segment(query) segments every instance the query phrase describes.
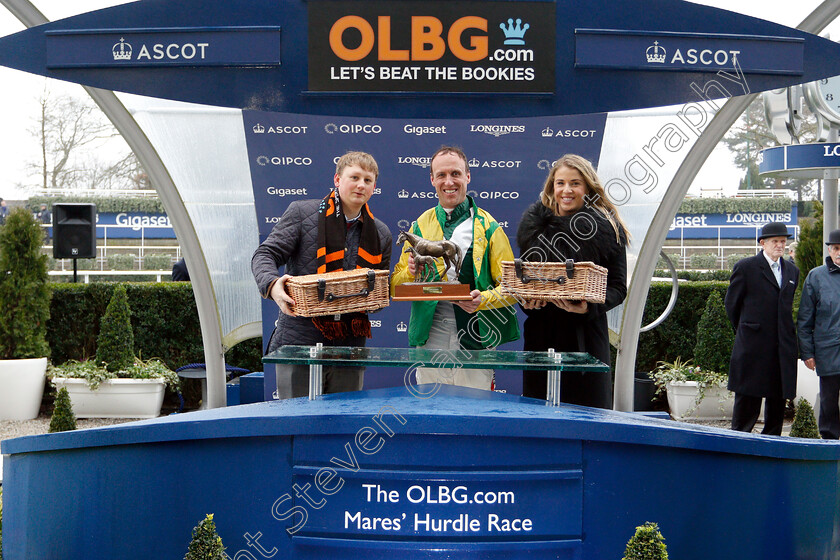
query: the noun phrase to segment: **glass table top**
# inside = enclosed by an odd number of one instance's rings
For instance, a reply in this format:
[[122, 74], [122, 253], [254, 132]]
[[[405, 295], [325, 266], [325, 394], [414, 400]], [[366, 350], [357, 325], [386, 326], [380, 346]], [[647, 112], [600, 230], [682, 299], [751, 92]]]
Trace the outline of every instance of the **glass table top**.
[[547, 352], [492, 350], [449, 350], [414, 348], [392, 348], [325, 346], [319, 350], [312, 346], [298, 346], [291, 345], [282, 347], [263, 357], [263, 363], [307, 365], [359, 366], [404, 367], [447, 367], [542, 370], [597, 372], [609, 371], [609, 367], [586, 352], [556, 352], [551, 355]]

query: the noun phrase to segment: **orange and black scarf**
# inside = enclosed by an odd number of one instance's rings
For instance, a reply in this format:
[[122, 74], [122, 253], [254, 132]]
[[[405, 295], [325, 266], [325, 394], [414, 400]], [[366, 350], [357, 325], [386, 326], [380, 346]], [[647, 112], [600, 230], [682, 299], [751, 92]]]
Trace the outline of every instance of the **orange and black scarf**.
[[[343, 270], [347, 224], [342, 213], [340, 199], [334, 190], [321, 201], [318, 212], [317, 253], [317, 274], [338, 270]], [[351, 336], [362, 336], [371, 337], [370, 323], [365, 313], [351, 313], [342, 315], [339, 320], [332, 317], [317, 317], [312, 319], [316, 326], [328, 340], [342, 339]], [[356, 262], [356, 268], [380, 268], [382, 261], [382, 252], [375, 221], [366, 203], [362, 208], [359, 218], [362, 225]]]

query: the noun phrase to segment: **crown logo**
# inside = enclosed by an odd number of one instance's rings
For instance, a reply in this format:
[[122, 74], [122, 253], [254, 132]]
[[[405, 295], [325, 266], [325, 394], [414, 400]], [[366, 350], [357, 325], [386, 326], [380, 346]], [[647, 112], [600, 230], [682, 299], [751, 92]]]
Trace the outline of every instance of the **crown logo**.
[[129, 43], [125, 43], [124, 38], [121, 38], [119, 43], [115, 44], [112, 49], [112, 52], [114, 60], [131, 60], [132, 52], [132, 47]]
[[259, 123], [257, 123], [253, 128], [253, 132], [259, 134], [261, 134], [265, 132], [265, 127]]
[[545, 129], [543, 129], [541, 133], [542, 137], [547, 137], [545, 138], [552, 137], [554, 134], [554, 130], [547, 126]]
[[475, 158], [471, 158], [473, 159], [469, 160], [468, 165], [471, 167], [479, 167], [480, 165], [480, 161]]
[[522, 20], [518, 17], [514, 23], [514, 19], [510, 18], [507, 21], [507, 27], [504, 22], [500, 24], [500, 27], [504, 33], [505, 37], [504, 45], [525, 45], [524, 36], [525, 33], [530, 27], [528, 23], [522, 24]]
[[402, 199], [409, 198], [409, 192], [404, 189], [401, 189], [398, 193], [398, 198]]
[[408, 327], [406, 323], [403, 321], [399, 322], [396, 327], [397, 332], [406, 332]]
[[657, 63], [664, 64], [665, 62], [667, 51], [663, 47], [659, 46], [658, 41], [654, 41], [654, 44], [649, 47], [646, 51], [647, 63]]

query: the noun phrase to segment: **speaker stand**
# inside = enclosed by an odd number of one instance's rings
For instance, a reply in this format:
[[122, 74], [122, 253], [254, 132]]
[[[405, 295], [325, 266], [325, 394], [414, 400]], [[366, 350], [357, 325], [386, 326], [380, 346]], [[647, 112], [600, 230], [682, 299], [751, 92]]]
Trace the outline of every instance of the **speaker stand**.
[[77, 258], [72, 258], [73, 264], [73, 282], [77, 284]]

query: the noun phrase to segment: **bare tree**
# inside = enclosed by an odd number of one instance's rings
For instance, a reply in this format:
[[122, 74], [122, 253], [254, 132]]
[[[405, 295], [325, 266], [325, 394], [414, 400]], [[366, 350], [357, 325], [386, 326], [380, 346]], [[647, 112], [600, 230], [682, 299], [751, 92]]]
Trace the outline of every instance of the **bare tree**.
[[[807, 179], [784, 179], [780, 178], [766, 179], [759, 178], [756, 157], [760, 150], [779, 145], [770, 130], [765, 119], [763, 98], [757, 97], [726, 135], [722, 141], [732, 153], [734, 163], [746, 173], [740, 184], [740, 189], [760, 189], [765, 188], [788, 189], [797, 191], [797, 199], [801, 202], [804, 196], [812, 196], [819, 193], [813, 193], [814, 182]], [[816, 132], [816, 127], [806, 112], [806, 119], [800, 137], [801, 142], [813, 142]]]
[[29, 131], [39, 143], [40, 160], [27, 162], [27, 168], [33, 176], [38, 176], [41, 188], [84, 189], [115, 189], [148, 188], [148, 181], [144, 183], [137, 178], [145, 175], [137, 159], [120, 137], [118, 132], [91, 100], [77, 98], [67, 94], [54, 94], [45, 89], [39, 100], [40, 110], [34, 125]]

